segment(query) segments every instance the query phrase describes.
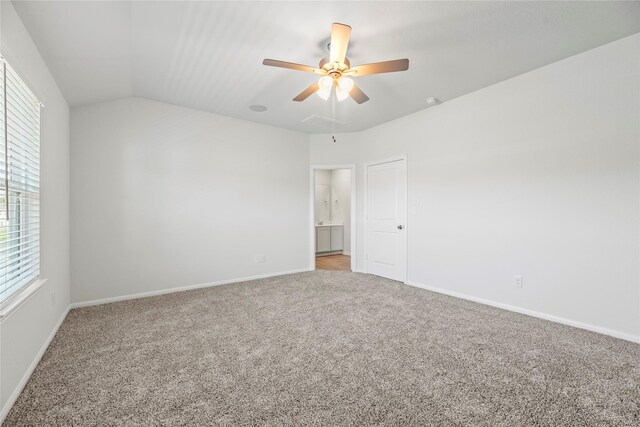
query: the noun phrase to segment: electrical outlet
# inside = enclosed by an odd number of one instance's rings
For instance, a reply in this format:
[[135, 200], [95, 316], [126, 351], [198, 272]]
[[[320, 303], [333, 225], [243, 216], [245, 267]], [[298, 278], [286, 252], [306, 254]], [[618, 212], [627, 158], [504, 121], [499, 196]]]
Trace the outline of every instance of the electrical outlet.
[[266, 256], [264, 254], [260, 254], [255, 256], [255, 263], [265, 263], [266, 261]]
[[513, 275], [513, 286], [517, 288], [522, 288], [523, 286], [523, 282], [522, 276]]

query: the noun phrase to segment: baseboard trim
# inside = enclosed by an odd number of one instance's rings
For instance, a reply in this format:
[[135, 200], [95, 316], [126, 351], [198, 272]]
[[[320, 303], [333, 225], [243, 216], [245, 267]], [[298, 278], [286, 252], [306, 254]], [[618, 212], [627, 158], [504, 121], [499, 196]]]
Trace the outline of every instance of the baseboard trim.
[[463, 299], [506, 310], [558, 323], [607, 335], [636, 343], [640, 343], [640, 336], [614, 330], [552, 315], [545, 313], [493, 301], [465, 294], [410, 281], [405, 284], [415, 287], [454, 297]]
[[339, 250], [337, 251], [331, 251], [316, 253], [316, 258], [319, 257], [329, 256], [336, 255], [342, 255], [344, 254], [343, 251]]
[[70, 311], [70, 307], [67, 307], [43, 345], [37, 354], [29, 367], [18, 384], [18, 385], [0, 412], [0, 425], [2, 424], [16, 401], [20, 395], [41, 359], [44, 354]]
[[139, 293], [107, 298], [78, 302], [70, 304], [71, 309], [91, 306], [105, 304], [115, 302], [142, 298], [167, 294], [177, 292], [187, 291], [197, 289], [223, 285], [236, 283], [260, 279], [298, 273], [312, 271], [308, 268], [279, 272], [245, 277], [218, 281], [173, 288], [159, 290]]

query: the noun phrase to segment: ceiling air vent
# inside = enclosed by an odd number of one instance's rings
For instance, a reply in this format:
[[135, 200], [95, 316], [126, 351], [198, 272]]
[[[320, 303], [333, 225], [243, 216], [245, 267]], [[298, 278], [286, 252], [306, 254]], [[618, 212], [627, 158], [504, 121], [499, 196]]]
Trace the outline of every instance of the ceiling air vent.
[[301, 122], [309, 124], [319, 127], [327, 129], [332, 129], [335, 125], [335, 129], [345, 124], [346, 123], [332, 118], [315, 114], [308, 117]]

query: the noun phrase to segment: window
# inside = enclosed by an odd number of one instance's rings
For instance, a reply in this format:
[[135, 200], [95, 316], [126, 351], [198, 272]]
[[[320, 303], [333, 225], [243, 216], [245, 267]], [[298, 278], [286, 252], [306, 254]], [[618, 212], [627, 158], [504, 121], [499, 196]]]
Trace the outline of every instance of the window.
[[8, 63], [0, 56], [0, 242], [0, 304], [18, 291], [38, 279], [40, 266], [39, 255], [40, 248], [39, 239], [39, 186], [40, 104], [38, 100]]

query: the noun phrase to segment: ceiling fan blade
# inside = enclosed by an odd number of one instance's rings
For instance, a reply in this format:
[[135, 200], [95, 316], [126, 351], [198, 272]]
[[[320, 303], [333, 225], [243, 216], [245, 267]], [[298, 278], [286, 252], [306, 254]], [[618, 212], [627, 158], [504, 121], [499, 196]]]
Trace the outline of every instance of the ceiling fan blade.
[[355, 84], [349, 94], [358, 104], [361, 104], [368, 101], [369, 97], [363, 92], [362, 92]]
[[391, 72], [404, 71], [409, 68], [409, 59], [401, 59], [397, 60], [374, 63], [361, 65], [353, 67], [344, 74], [356, 76], [361, 76], [373, 74], [377, 74]]
[[319, 89], [319, 86], [317, 82], [316, 82], [302, 92], [294, 98], [293, 97], [293, 101], [297, 101], [299, 102], [304, 100], [314, 93]]
[[345, 60], [348, 45], [351, 32], [351, 27], [347, 25], [338, 23], [333, 23], [332, 28], [330, 46], [330, 63], [336, 63], [343, 64]]
[[263, 59], [263, 65], [271, 66], [289, 69], [313, 73], [324, 74], [324, 71], [310, 66], [294, 63], [276, 60], [270, 59]]

